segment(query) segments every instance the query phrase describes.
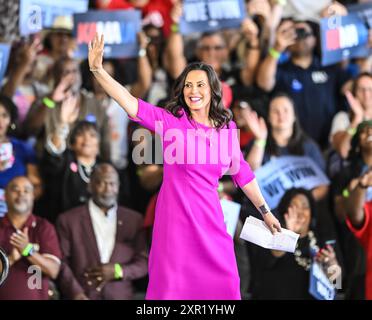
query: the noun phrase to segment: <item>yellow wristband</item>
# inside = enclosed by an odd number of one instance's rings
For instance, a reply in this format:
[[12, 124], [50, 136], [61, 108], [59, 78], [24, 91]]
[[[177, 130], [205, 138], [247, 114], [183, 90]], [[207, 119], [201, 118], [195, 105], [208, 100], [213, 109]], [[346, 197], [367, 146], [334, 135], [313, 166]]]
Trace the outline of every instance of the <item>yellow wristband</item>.
[[348, 134], [352, 137], [356, 134], [357, 130], [356, 128], [348, 128], [347, 131]]
[[281, 58], [281, 53], [273, 48], [270, 48], [269, 51], [270, 56], [271, 56], [277, 60], [279, 60], [280, 56]]
[[266, 145], [267, 141], [266, 139], [256, 139], [254, 142], [254, 144], [258, 146], [259, 147], [264, 149]]
[[178, 33], [179, 31], [179, 25], [175, 23], [174, 22], [171, 26], [171, 31], [174, 33]]

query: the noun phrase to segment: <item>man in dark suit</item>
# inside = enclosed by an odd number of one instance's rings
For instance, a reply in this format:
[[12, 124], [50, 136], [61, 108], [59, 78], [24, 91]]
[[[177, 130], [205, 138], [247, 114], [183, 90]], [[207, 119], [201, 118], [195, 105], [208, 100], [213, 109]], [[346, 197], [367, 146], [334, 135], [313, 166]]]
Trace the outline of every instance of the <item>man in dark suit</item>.
[[89, 186], [91, 198], [86, 205], [75, 208], [61, 215], [57, 221], [57, 230], [63, 255], [63, 261], [59, 278], [61, 292], [64, 298], [71, 299], [133, 299], [132, 281], [147, 275], [147, 260], [148, 256], [143, 229], [143, 222], [142, 217], [139, 213], [117, 205], [117, 199], [119, 187], [119, 178], [115, 169], [109, 164], [99, 164], [91, 175]]

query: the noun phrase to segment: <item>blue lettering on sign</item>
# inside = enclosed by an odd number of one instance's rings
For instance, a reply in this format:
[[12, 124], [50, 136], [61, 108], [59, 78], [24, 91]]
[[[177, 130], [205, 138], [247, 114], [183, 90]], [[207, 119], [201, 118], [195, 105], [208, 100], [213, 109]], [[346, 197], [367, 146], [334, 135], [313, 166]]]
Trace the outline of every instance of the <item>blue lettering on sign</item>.
[[121, 23], [121, 27], [122, 41], [123, 44], [134, 43], [136, 42], [136, 29], [134, 23]]

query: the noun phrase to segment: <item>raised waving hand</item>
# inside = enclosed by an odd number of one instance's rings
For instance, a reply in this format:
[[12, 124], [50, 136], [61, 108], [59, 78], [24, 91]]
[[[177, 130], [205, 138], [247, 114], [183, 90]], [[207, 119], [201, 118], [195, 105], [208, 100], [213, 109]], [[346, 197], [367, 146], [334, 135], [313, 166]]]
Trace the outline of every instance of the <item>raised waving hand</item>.
[[138, 110], [138, 102], [137, 98], [130, 94], [128, 90], [123, 86], [119, 83], [107, 73], [102, 66], [103, 57], [104, 49], [104, 39], [103, 35], [99, 36], [97, 32], [95, 37], [88, 45], [88, 56], [89, 68], [93, 73], [95, 77], [107, 94], [117, 101], [120, 106], [128, 113], [128, 115], [134, 118], [136, 117]]

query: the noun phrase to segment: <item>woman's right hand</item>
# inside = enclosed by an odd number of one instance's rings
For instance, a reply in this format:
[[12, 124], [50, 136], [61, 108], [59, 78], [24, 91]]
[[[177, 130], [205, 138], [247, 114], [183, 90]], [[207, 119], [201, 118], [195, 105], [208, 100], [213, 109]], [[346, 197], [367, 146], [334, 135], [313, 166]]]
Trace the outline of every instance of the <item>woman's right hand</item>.
[[256, 112], [250, 109], [246, 108], [242, 110], [242, 115], [251, 131], [255, 137], [257, 139], [261, 139], [266, 140], [268, 135], [268, 130], [264, 119], [263, 118], [258, 116]]
[[97, 32], [93, 40], [89, 42], [88, 47], [88, 56], [89, 68], [92, 70], [102, 69], [103, 56], [104, 50], [104, 38], [103, 33], [100, 37]]

